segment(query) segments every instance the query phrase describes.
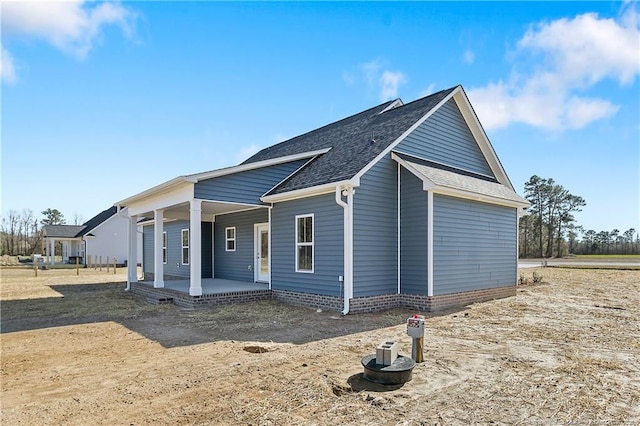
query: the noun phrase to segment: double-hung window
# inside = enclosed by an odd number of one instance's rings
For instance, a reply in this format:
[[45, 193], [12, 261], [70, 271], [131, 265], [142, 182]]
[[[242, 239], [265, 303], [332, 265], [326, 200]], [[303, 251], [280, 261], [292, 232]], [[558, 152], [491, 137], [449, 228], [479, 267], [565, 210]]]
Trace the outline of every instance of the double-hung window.
[[227, 227], [225, 230], [225, 250], [228, 251], [235, 251], [236, 249], [236, 228], [234, 227]]
[[296, 227], [296, 272], [313, 273], [314, 269], [314, 217], [312, 213], [308, 215], [300, 215], [295, 217]]
[[165, 230], [162, 234], [162, 258], [163, 264], [166, 264], [167, 262], [167, 233]]
[[182, 229], [181, 231], [182, 249], [182, 264], [184, 265], [188, 265], [189, 263], [189, 229]]

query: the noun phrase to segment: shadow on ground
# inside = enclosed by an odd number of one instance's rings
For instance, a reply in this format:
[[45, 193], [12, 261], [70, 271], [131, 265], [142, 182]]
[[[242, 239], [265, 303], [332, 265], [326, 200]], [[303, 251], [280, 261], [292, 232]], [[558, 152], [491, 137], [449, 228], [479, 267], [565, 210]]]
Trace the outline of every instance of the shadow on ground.
[[34, 299], [2, 301], [0, 333], [8, 333], [54, 327], [110, 321], [119, 323], [131, 330], [159, 343], [166, 348], [199, 344], [223, 340], [230, 340], [302, 344], [371, 330], [404, 324], [407, 318], [418, 312], [407, 309], [395, 309], [373, 314], [363, 314], [342, 316], [339, 312], [318, 312], [314, 309], [294, 306], [273, 300], [222, 306], [210, 306], [193, 310], [183, 309], [173, 305], [152, 305], [141, 298], [125, 291], [122, 283], [110, 284], [54, 285], [50, 288], [62, 296]]

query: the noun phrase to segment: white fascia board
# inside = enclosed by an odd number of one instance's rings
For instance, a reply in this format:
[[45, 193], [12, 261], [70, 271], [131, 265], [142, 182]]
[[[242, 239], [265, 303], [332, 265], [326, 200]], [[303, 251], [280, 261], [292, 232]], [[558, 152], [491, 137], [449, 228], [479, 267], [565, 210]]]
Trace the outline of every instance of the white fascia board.
[[353, 183], [358, 182], [362, 176], [367, 172], [379, 161], [386, 156], [403, 140], [439, 109], [443, 105], [457, 93], [462, 90], [459, 84], [455, 89], [428, 112], [408, 129], [376, 157], [351, 179]]
[[487, 195], [441, 186], [435, 186], [431, 191], [435, 194], [437, 194], [449, 196], [492, 204], [509, 207], [518, 208], [528, 207], [529, 204]]
[[392, 159], [396, 161], [417, 177], [423, 182], [423, 191], [431, 191], [437, 194], [445, 195], [493, 204], [519, 208], [530, 206], [528, 203], [514, 201], [473, 192], [448, 187], [436, 184], [410, 164], [401, 158], [396, 154], [392, 152]]
[[175, 188], [183, 185], [186, 183], [194, 184], [196, 181], [186, 176], [180, 176], [146, 190], [137, 194], [120, 201], [113, 204], [119, 208], [126, 206], [129, 207], [130, 205], [143, 199], [163, 192], [170, 191]]
[[515, 190], [504, 169], [474, 110], [464, 90], [461, 88], [456, 93], [454, 99], [466, 123], [489, 165], [498, 181], [515, 192]]
[[423, 183], [423, 190], [426, 191], [432, 190], [436, 187], [435, 183], [419, 171], [410, 163], [407, 162], [401, 158], [396, 154], [392, 152], [391, 155], [393, 160], [394, 160], [409, 171], [415, 176], [419, 178]]
[[194, 187], [194, 183], [190, 181], [183, 181], [179, 184], [174, 184], [172, 188], [166, 189], [163, 191], [154, 193], [138, 199], [127, 204], [130, 216], [140, 216], [158, 209], [165, 209], [175, 205], [188, 202], [193, 199]]
[[203, 180], [241, 172], [262, 168], [308, 158], [327, 153], [332, 148], [327, 148], [319, 150], [305, 152], [256, 162], [229, 167], [219, 169], [197, 174], [188, 175], [187, 178], [193, 179], [197, 182]]
[[329, 183], [312, 187], [295, 190], [279, 194], [270, 195], [261, 197], [261, 201], [268, 203], [272, 203], [292, 200], [330, 193], [334, 192], [337, 186], [344, 187], [356, 187], [360, 184], [354, 184], [353, 180], [344, 180], [346, 181], [341, 181]]

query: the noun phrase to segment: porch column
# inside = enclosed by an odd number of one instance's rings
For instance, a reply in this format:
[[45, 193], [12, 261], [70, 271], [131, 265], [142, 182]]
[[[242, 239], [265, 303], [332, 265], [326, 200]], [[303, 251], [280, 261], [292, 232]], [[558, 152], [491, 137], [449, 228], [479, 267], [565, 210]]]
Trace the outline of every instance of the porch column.
[[137, 282], [137, 223], [138, 217], [134, 215], [128, 218], [129, 223], [128, 232], [128, 237], [127, 278], [127, 284], [126, 291], [130, 290], [131, 283]]
[[202, 295], [201, 274], [202, 276], [201, 265], [202, 248], [201, 237], [201, 207], [202, 201], [197, 199], [192, 199], [190, 202], [190, 218], [189, 247], [190, 285], [189, 294], [192, 296], [198, 296]]
[[164, 272], [163, 259], [163, 209], [156, 209], [154, 212], [154, 288], [160, 288], [164, 287], [163, 272]]
[[45, 257], [44, 261], [47, 263], [50, 263], [50, 247], [49, 240], [48, 238], [44, 240], [45, 252]]
[[50, 250], [51, 256], [50, 263], [51, 265], [55, 265], [55, 239], [52, 238], [50, 241], [51, 248]]

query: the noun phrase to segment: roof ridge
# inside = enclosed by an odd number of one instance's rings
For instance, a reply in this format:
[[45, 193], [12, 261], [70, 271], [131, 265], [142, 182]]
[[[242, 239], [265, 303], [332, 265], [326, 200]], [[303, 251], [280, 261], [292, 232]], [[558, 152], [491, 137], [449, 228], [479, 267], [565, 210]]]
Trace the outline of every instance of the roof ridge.
[[374, 110], [383, 110], [387, 107], [398, 99], [393, 99], [395, 100], [390, 100], [367, 109], [356, 113], [349, 116], [333, 122], [324, 125], [304, 133], [297, 135], [286, 140], [273, 145], [271, 145], [262, 149], [240, 164], [244, 164], [252, 162], [251, 159], [266, 151], [267, 150], [271, 150], [284, 144], [289, 143], [293, 140], [303, 138], [309, 135], [327, 128], [327, 127], [337, 125], [362, 115], [366, 115]]

